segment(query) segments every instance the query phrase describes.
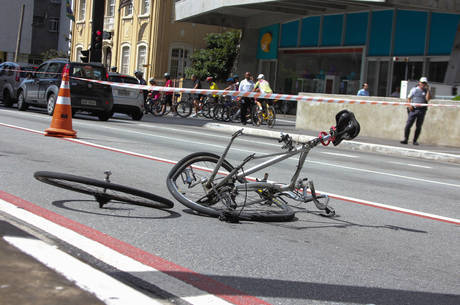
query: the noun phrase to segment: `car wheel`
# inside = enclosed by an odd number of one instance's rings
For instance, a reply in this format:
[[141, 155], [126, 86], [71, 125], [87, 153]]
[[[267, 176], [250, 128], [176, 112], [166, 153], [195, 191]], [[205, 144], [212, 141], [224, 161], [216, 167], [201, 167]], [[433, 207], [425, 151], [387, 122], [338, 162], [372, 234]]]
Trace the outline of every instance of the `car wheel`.
[[54, 93], [53, 93], [49, 95], [47, 103], [47, 111], [50, 116], [52, 116], [54, 112], [56, 100], [56, 97]]
[[131, 115], [132, 119], [136, 121], [138, 121], [142, 119], [143, 115], [142, 111], [138, 110], [136, 110], [131, 113]]
[[6, 107], [11, 107], [14, 103], [11, 97], [11, 95], [8, 89], [6, 89], [3, 94], [3, 102]]
[[111, 117], [112, 113], [109, 111], [107, 112], [99, 112], [97, 115], [100, 121], [106, 121]]
[[22, 90], [19, 94], [18, 98], [18, 102], [17, 106], [18, 110], [23, 111], [27, 110], [29, 106], [25, 100], [24, 92]]

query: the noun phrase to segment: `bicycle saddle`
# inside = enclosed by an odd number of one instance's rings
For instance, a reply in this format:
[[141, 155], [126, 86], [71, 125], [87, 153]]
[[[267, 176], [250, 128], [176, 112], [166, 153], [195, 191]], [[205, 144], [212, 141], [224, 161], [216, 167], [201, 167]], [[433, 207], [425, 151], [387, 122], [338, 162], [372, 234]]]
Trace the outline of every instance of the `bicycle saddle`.
[[336, 132], [335, 139], [332, 141], [335, 147], [340, 144], [342, 140], [350, 140], [354, 138], [359, 134], [360, 130], [360, 124], [356, 119], [353, 113], [345, 109], [341, 111], [336, 114]]

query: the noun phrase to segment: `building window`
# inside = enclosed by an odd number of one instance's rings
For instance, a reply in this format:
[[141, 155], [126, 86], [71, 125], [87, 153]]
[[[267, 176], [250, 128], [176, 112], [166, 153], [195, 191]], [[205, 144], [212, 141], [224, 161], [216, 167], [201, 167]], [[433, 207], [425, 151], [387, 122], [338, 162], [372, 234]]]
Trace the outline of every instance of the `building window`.
[[79, 17], [78, 20], [81, 21], [85, 20], [86, 10], [86, 0], [80, 0], [80, 2], [78, 17]]
[[181, 47], [173, 47], [170, 54], [169, 71], [171, 77], [184, 77], [185, 75], [185, 71], [186, 67], [190, 65], [190, 62], [191, 48]]
[[51, 32], [58, 32], [59, 30], [59, 18], [49, 18], [48, 21], [48, 31]]
[[31, 25], [35, 26], [39, 26], [44, 24], [44, 18], [43, 16], [39, 16], [35, 15], [34, 17], [33, 15], [33, 24]]
[[145, 15], [149, 14], [150, 6], [150, 0], [141, 0], [140, 3], [141, 6], [140, 11], [141, 15]]
[[121, 73], [124, 74], [128, 74], [129, 72], [129, 67], [130, 51], [130, 47], [128, 46], [124, 46], [123, 48], [122, 46], [121, 63]]
[[448, 65], [448, 61], [442, 61], [440, 62], [430, 62], [429, 67], [429, 69], [428, 78], [430, 82], [438, 82], [442, 83], [444, 80]]
[[132, 15], [133, 13], [133, 6], [132, 2], [124, 8], [124, 17], [127, 17]]
[[145, 66], [146, 62], [147, 46], [143, 45], [141, 45], [138, 47], [137, 64], [137, 70], [140, 71], [144, 72], [145, 75], [145, 69], [144, 64]]
[[80, 46], [79, 45], [76, 49], [75, 56], [75, 61], [78, 62], [82, 62], [81, 59], [81, 55], [82, 57], [81, 51], [84, 49]]
[[115, 11], [115, 0], [108, 0], [107, 3], [106, 12], [106, 16], [109, 17], [114, 17]]

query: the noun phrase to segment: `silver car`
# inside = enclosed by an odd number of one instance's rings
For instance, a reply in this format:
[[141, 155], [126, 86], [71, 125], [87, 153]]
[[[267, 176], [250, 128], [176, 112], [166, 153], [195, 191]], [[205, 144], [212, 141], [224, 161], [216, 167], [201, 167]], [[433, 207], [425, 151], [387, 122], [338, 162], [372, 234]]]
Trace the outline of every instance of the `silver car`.
[[18, 96], [17, 91], [22, 82], [29, 74], [30, 77], [37, 67], [37, 66], [29, 64], [21, 64], [13, 62], [5, 62], [0, 64], [0, 98], [5, 106], [10, 107], [17, 101]]
[[[113, 104], [112, 113], [123, 113], [129, 115], [134, 120], [141, 120], [143, 116], [145, 110], [144, 103], [144, 95], [142, 90], [112, 86]], [[116, 73], [109, 73], [108, 78], [109, 81], [118, 83], [122, 83], [139, 84], [138, 80], [134, 77], [128, 75], [124, 75]]]

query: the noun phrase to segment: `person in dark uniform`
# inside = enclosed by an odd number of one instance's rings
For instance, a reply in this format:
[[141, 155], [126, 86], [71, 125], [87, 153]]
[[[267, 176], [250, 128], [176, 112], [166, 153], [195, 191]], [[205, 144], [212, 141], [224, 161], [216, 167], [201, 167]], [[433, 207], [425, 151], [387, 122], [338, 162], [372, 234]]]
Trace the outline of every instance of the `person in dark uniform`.
[[[404, 133], [404, 140], [400, 141], [401, 144], [408, 144], [408, 141], [411, 127], [413, 126], [414, 122], [416, 122], [416, 127], [413, 140], [413, 145], [420, 145], [417, 141], [421, 132], [427, 108], [426, 106], [412, 106], [412, 105], [408, 107], [408, 117], [405, 128]], [[411, 89], [407, 99], [408, 103], [423, 104], [428, 104], [428, 102], [431, 98], [431, 94], [429, 88], [428, 81], [426, 77], [421, 77], [417, 86]]]

